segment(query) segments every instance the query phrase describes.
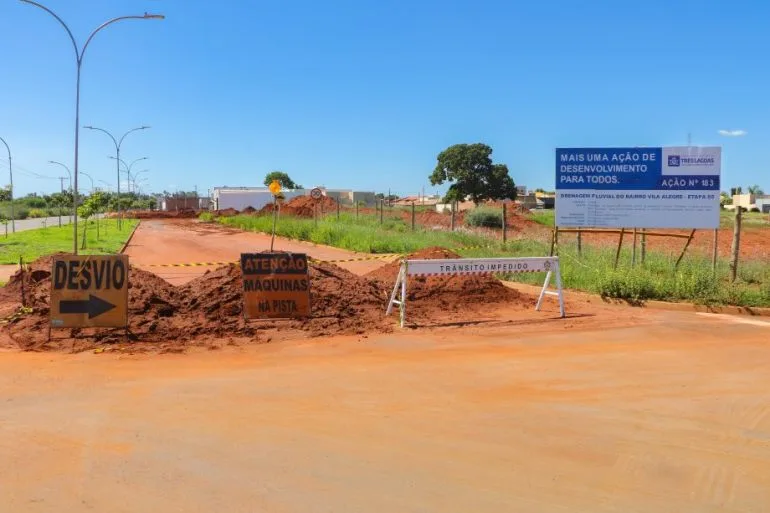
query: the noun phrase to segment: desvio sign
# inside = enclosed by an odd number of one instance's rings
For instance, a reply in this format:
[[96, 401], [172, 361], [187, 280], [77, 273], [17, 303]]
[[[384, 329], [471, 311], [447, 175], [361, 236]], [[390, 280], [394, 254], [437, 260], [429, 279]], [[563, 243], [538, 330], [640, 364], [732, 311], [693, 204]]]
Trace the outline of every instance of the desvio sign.
[[721, 156], [721, 147], [664, 147], [656, 148], [556, 148], [556, 225], [565, 227], [714, 228], [719, 227]]

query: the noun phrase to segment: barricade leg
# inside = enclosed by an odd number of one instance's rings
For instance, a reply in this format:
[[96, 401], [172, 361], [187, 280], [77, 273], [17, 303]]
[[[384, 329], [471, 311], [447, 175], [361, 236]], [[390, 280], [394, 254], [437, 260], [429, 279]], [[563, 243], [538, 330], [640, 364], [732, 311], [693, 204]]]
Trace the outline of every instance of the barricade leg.
[[536, 306], [536, 311], [540, 311], [544, 297], [545, 297], [552, 275], [552, 271], [549, 270], [546, 275], [546, 277], [538, 299]]
[[396, 282], [393, 289], [389, 299], [388, 305], [386, 311], [386, 316], [391, 315], [392, 311], [393, 304], [399, 303], [401, 302], [395, 299], [399, 291], [399, 287], [403, 280], [405, 275], [403, 263], [397, 276]]

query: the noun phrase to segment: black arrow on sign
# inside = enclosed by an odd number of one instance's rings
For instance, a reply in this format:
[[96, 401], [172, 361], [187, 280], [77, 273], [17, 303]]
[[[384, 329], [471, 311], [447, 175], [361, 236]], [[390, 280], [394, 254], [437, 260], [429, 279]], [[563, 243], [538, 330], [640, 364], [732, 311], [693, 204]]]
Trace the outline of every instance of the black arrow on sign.
[[99, 316], [115, 308], [117, 306], [93, 295], [89, 295], [88, 300], [62, 300], [59, 304], [59, 314], [82, 314], [87, 313], [89, 319]]

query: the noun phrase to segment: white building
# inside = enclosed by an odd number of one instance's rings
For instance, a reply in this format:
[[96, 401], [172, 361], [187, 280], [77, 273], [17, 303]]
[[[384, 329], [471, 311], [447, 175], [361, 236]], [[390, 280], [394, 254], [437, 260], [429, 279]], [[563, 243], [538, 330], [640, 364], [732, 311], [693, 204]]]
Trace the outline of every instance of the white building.
[[[211, 205], [214, 210], [234, 209], [240, 211], [250, 207], [259, 210], [273, 201], [273, 196], [267, 187], [215, 187], [212, 192]], [[284, 190], [282, 193], [286, 200], [309, 194], [309, 190], [303, 189], [297, 189], [295, 190]]]

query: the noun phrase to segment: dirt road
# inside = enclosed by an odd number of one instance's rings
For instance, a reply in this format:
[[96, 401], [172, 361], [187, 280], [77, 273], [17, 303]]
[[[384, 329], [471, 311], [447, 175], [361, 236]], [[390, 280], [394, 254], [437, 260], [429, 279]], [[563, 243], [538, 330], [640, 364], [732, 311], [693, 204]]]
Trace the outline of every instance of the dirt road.
[[650, 311], [642, 324], [615, 330], [518, 334], [515, 328], [482, 329], [472, 328], [264, 345], [182, 355], [125, 356], [0, 353], [0, 511], [65, 513], [86, 511], [371, 512], [624, 512], [677, 511], [700, 512], [762, 512], [770, 503], [770, 323], [753, 319]]
[[[258, 252], [270, 249], [270, 235], [248, 232], [227, 228], [220, 225], [212, 225], [189, 219], [178, 220], [143, 220], [125, 251], [131, 257], [131, 264], [146, 269], [176, 285], [184, 283], [218, 266], [168, 267], [154, 267], [153, 264], [165, 264], [238, 261], [242, 252]], [[315, 259], [332, 260], [358, 258], [371, 256], [324, 246], [278, 237], [274, 246], [276, 250], [306, 253]], [[374, 261], [346, 262], [337, 264], [357, 274], [364, 274], [379, 267], [388, 259]]]

